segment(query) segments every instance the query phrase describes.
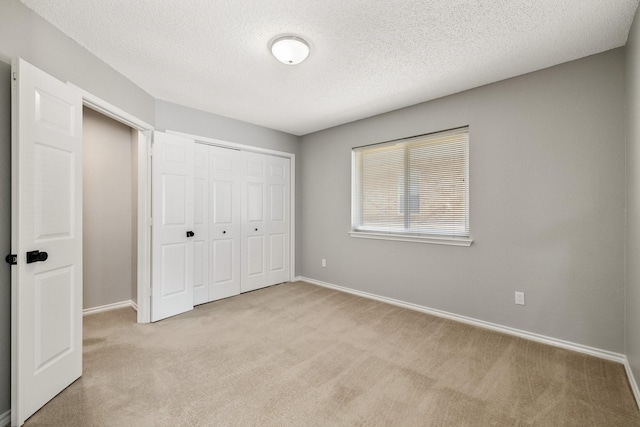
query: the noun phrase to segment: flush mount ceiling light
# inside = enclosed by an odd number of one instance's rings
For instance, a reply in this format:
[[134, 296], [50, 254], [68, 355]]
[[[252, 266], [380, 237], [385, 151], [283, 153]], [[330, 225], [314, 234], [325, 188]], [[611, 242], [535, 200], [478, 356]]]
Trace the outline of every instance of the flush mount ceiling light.
[[271, 52], [277, 60], [287, 65], [295, 65], [304, 61], [308, 56], [310, 51], [309, 44], [301, 38], [293, 36], [283, 36], [275, 39], [271, 45]]

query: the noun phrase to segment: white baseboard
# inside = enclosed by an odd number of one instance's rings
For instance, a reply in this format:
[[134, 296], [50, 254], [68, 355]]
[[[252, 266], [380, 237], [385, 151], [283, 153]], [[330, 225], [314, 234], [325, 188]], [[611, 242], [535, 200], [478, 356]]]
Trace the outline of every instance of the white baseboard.
[[292, 282], [302, 281], [303, 279], [303, 277], [299, 276], [295, 276], [294, 278], [293, 276]]
[[356, 290], [309, 278], [300, 276], [298, 280], [367, 298], [414, 310], [487, 329], [554, 346], [594, 356], [600, 358], [624, 364], [626, 360], [626, 356], [622, 354], [587, 346], [530, 332], [525, 331], [477, 319], [419, 305], [361, 291]]
[[637, 404], [640, 409], [640, 390], [636, 381], [632, 370], [628, 361], [627, 357], [625, 355], [624, 365], [627, 376]]
[[95, 314], [102, 312], [118, 309], [128, 307], [133, 307], [137, 312], [137, 305], [131, 300], [127, 300], [129, 301], [124, 301], [105, 305], [91, 308], [83, 309], [83, 316]]
[[138, 307], [137, 303], [132, 300], [130, 302], [131, 306], [136, 312], [138, 311]]
[[11, 410], [8, 410], [2, 414], [0, 414], [0, 427], [5, 427], [10, 425], [11, 421]]

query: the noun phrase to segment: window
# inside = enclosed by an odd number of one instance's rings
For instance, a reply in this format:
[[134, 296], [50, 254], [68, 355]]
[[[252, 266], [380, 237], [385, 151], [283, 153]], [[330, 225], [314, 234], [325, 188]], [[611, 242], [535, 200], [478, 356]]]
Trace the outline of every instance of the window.
[[471, 244], [469, 236], [468, 157], [468, 127], [384, 143], [355, 148], [352, 153], [352, 230], [350, 234], [354, 237], [377, 238], [463, 245], [467, 246]]

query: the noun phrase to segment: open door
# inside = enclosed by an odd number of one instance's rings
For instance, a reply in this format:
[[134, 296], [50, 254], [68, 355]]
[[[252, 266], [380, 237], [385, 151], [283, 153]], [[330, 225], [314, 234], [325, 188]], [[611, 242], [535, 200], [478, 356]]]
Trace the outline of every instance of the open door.
[[191, 310], [194, 304], [194, 190], [194, 141], [183, 137], [158, 132], [154, 132], [152, 163], [152, 211], [153, 219], [152, 242], [152, 298], [151, 321], [153, 322]]
[[16, 265], [12, 265], [12, 411], [12, 425], [19, 426], [52, 398], [82, 375], [82, 97], [75, 89], [59, 81], [21, 59], [16, 59], [12, 65], [12, 252]]

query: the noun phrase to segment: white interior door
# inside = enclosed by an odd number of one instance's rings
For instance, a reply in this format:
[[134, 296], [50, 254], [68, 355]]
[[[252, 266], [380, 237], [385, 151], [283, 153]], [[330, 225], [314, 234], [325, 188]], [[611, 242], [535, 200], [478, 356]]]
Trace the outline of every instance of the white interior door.
[[47, 402], [79, 377], [82, 372], [82, 97], [77, 91], [22, 60], [13, 61], [12, 103], [12, 253], [17, 255], [17, 265], [12, 267], [12, 425], [20, 425]]
[[195, 174], [194, 181], [194, 246], [194, 304], [196, 305], [205, 303], [209, 301], [209, 221], [210, 214], [209, 181], [209, 147], [201, 144], [195, 144], [194, 149], [194, 170]]
[[290, 259], [290, 160], [285, 158], [268, 156], [267, 163], [268, 198], [267, 229], [267, 258], [268, 262], [267, 269], [267, 285], [271, 285], [289, 281], [290, 277], [289, 265]]
[[151, 321], [157, 321], [193, 309], [194, 301], [193, 281], [194, 271], [193, 257], [194, 251], [194, 140], [154, 131], [154, 138], [152, 162], [152, 215], [153, 219], [152, 242], [152, 300]]
[[210, 255], [210, 266], [209, 301], [228, 297], [240, 294], [241, 219], [241, 151], [210, 146], [208, 147], [210, 155], [210, 198], [211, 202], [210, 232], [209, 236], [211, 244]]
[[267, 286], [267, 174], [267, 155], [243, 152], [242, 171], [243, 178], [242, 193], [242, 213], [241, 288], [242, 292], [246, 292]]

